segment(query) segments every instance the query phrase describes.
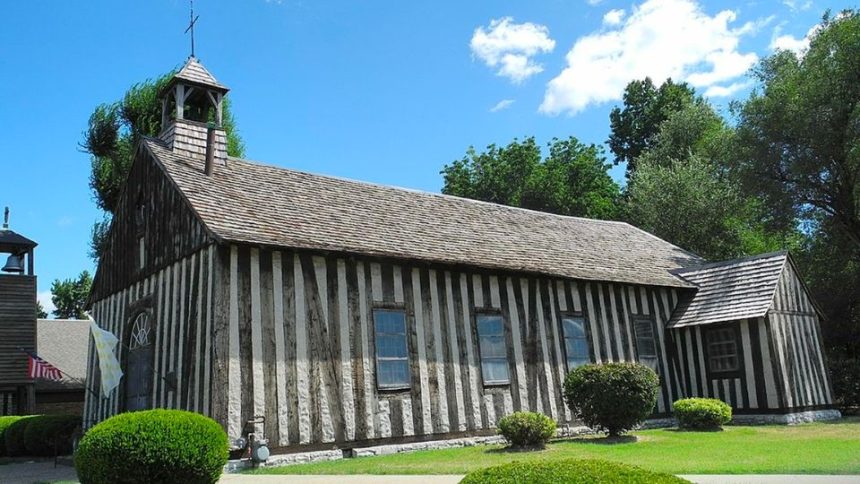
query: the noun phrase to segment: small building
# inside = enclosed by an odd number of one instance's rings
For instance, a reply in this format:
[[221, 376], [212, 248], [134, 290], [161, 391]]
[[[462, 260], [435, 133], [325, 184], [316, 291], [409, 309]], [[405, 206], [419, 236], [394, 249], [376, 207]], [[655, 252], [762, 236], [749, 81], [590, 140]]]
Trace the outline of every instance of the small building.
[[0, 269], [0, 416], [32, 413], [35, 407], [35, 392], [33, 380], [28, 377], [28, 367], [26, 354], [20, 350], [34, 351], [36, 346], [36, 292], [37, 284], [34, 272], [34, 250], [37, 244], [31, 240], [9, 229], [9, 209], [5, 208], [4, 222], [0, 231], [0, 255], [6, 256], [5, 260], [0, 259], [0, 263], [6, 262]]
[[35, 414], [57, 414], [82, 415], [86, 389], [87, 355], [90, 333], [89, 320], [76, 320], [38, 319], [36, 323], [37, 331], [36, 353], [43, 359], [61, 371], [63, 378], [59, 381], [39, 379], [35, 381]]
[[91, 345], [88, 380], [95, 393], [86, 395], [86, 426], [123, 411], [160, 407], [186, 409], [209, 415], [222, 424], [232, 441], [253, 432], [268, 439], [275, 452], [426, 440], [491, 433], [500, 417], [518, 410], [540, 411], [563, 423], [572, 421], [561, 392], [567, 370], [588, 362], [640, 361], [654, 368], [662, 381], [654, 416], [670, 415], [674, 400], [693, 395], [717, 396], [732, 404], [737, 414], [765, 420], [833, 417], [832, 398], [820, 342], [820, 318], [786, 253], [714, 264], [628, 224], [555, 215], [443, 195], [413, 191], [295, 171], [227, 156], [220, 104], [227, 90], [192, 56], [163, 92], [163, 134], [140, 141], [94, 281], [90, 307], [96, 323], [120, 337], [119, 359], [126, 375], [118, 391], [98, 396], [98, 369]]

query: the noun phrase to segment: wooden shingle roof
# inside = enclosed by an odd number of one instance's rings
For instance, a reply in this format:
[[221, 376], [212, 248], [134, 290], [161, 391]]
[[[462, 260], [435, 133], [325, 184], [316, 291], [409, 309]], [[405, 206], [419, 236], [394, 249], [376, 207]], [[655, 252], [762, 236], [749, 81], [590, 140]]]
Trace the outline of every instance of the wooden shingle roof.
[[200, 63], [196, 57], [189, 57], [182, 69], [173, 77], [171, 83], [173, 83], [177, 80], [182, 80], [195, 84], [215, 88], [219, 90], [228, 91], [227, 87], [219, 83], [209, 71]]
[[225, 166], [217, 165], [212, 176], [203, 175], [203, 162], [175, 154], [161, 140], [148, 138], [142, 143], [161, 164], [213, 236], [220, 241], [338, 252], [526, 272], [589, 280], [613, 281], [646, 285], [694, 287], [689, 283], [671, 274], [671, 270], [703, 262], [699, 257], [626, 223], [562, 216], [443, 195], [377, 185], [302, 172], [231, 158]]
[[669, 323], [669, 327], [678, 327], [707, 324], [751, 318], [763, 317], [770, 309], [780, 276], [787, 262], [788, 256], [786, 252], [777, 252], [728, 261], [704, 264], [700, 266], [676, 270], [676, 274], [699, 288], [695, 294], [688, 294], [682, 297]]
[[43, 380], [37, 380], [38, 389], [83, 388], [86, 378], [88, 349], [90, 334], [90, 325], [89, 320], [58, 320], [38, 319], [37, 324], [37, 355], [61, 370], [64, 374], [62, 381], [58, 382]]

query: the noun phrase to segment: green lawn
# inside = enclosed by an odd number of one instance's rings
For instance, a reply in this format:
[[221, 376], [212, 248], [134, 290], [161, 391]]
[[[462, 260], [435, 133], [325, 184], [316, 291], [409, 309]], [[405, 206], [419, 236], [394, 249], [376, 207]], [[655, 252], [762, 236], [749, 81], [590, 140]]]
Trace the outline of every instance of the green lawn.
[[818, 423], [794, 426], [727, 427], [723, 432], [681, 432], [674, 429], [662, 429], [637, 432], [638, 442], [607, 444], [603, 439], [594, 437], [555, 441], [541, 452], [508, 452], [498, 445], [427, 451], [317, 463], [258, 469], [251, 472], [266, 474], [463, 474], [471, 470], [516, 460], [546, 460], [570, 458], [598, 458], [633, 464], [650, 470], [678, 474], [860, 474], [860, 418], [854, 417], [834, 423]]

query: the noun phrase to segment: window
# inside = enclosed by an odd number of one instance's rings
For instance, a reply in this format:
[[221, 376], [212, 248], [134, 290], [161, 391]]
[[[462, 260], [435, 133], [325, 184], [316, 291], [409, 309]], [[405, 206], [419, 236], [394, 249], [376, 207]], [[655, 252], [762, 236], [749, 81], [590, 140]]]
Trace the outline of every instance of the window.
[[505, 340], [503, 318], [499, 315], [478, 314], [476, 318], [483, 379], [485, 385], [500, 385], [509, 383], [509, 371], [507, 359], [507, 346]]
[[658, 371], [658, 359], [657, 350], [654, 332], [654, 322], [649, 318], [638, 318], [634, 320], [634, 329], [638, 358], [639, 362], [650, 367], [656, 372]]
[[709, 369], [711, 373], [723, 373], [737, 371], [739, 367], [738, 347], [735, 329], [730, 327], [719, 328], [710, 329], [706, 332], [708, 363]]
[[590, 363], [590, 359], [588, 342], [585, 330], [585, 321], [583, 317], [579, 316], [567, 316], [562, 318], [563, 333], [568, 372], [579, 366]]
[[410, 387], [410, 373], [409, 368], [405, 312], [401, 310], [373, 310], [375, 330], [377, 383], [379, 389], [405, 389]]

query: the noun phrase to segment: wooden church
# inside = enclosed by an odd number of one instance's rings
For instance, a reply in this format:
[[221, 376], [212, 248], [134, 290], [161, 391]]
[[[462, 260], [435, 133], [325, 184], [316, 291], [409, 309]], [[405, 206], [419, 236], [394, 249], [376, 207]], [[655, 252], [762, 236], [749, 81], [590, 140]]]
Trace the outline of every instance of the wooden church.
[[227, 156], [220, 107], [227, 90], [192, 56], [163, 92], [163, 134], [140, 141], [94, 282], [90, 305], [96, 323], [120, 337], [119, 358], [125, 374], [118, 390], [100, 397], [98, 368], [91, 344], [85, 422], [88, 426], [119, 412], [159, 407], [186, 409], [209, 415], [223, 425], [232, 441], [253, 432], [268, 439], [275, 453], [448, 438], [492, 432], [498, 418], [521, 409], [542, 412], [562, 423], [572, 421], [562, 395], [562, 379], [571, 368], [588, 362], [641, 361], [660, 374], [662, 385], [655, 415], [670, 415], [675, 399], [701, 395], [729, 401], [739, 417], [788, 421], [832, 416], [832, 393], [821, 344], [820, 315], [788, 254], [780, 253], [714, 264], [626, 223], [575, 218], [301, 172]]

